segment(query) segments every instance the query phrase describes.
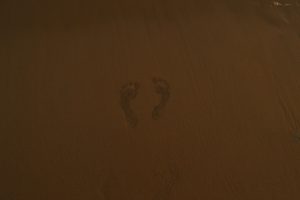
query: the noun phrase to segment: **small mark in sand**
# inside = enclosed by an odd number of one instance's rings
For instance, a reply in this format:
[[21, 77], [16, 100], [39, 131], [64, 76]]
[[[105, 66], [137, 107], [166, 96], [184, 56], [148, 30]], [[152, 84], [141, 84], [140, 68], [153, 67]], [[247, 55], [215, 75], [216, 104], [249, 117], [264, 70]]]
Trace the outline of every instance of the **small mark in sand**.
[[293, 133], [293, 136], [297, 139], [295, 140], [299, 140], [300, 142], [300, 131], [297, 131]]
[[132, 109], [131, 106], [131, 101], [135, 99], [138, 93], [139, 85], [137, 82], [130, 82], [124, 85], [123, 85], [120, 91], [120, 105], [123, 111], [127, 122], [130, 127], [136, 127], [138, 122], [137, 116], [136, 115]]
[[155, 106], [152, 112], [152, 118], [155, 120], [159, 119], [162, 113], [162, 112], [166, 106], [167, 102], [169, 101], [170, 95], [170, 87], [167, 81], [159, 78], [153, 78], [152, 81], [154, 85], [156, 93], [161, 96], [159, 104]]
[[170, 199], [171, 195], [174, 191], [177, 184], [179, 180], [179, 174], [178, 170], [176, 166], [169, 166], [168, 169], [164, 170], [157, 171], [155, 174], [155, 176], [159, 178], [160, 180], [159, 188], [156, 194], [154, 195], [153, 200], [165, 200]]
[[115, 175], [113, 174], [108, 174], [104, 179], [98, 191], [98, 196], [100, 199], [107, 200], [119, 199], [120, 191], [120, 185], [119, 181]]
[[285, 2], [285, 3], [281, 1], [273, 1], [273, 6], [280, 7], [293, 7], [291, 6], [296, 7], [300, 6], [299, 5], [299, 2], [294, 3], [296, 4]]

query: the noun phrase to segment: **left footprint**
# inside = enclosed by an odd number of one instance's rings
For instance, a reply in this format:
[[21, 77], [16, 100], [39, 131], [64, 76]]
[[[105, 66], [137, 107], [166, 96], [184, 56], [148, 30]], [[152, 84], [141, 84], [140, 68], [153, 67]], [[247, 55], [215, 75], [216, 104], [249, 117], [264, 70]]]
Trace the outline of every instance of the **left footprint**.
[[124, 85], [123, 85], [120, 91], [120, 104], [125, 116], [127, 122], [129, 126], [134, 128], [135, 127], [137, 126], [138, 120], [136, 115], [134, 111], [132, 110], [131, 105], [131, 101], [135, 99], [138, 93], [138, 90], [140, 86], [139, 83], [135, 82], [130, 82]]

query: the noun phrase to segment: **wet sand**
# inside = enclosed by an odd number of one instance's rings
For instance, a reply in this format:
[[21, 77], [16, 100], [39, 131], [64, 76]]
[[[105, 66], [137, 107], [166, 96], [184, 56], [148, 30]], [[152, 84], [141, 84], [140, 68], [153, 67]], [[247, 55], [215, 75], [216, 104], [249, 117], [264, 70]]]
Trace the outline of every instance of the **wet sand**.
[[186, 199], [275, 200], [300, 200], [300, 4], [296, 1], [267, 1], [257, 0], [241, 2], [234, 0], [195, 1], [147, 0], [77, 1], [59, 0], [46, 3], [38, 1], [12, 1], [5, 0], [0, 2], [0, 67], [1, 111], [0, 128], [0, 199], [7, 200], [148, 200]]

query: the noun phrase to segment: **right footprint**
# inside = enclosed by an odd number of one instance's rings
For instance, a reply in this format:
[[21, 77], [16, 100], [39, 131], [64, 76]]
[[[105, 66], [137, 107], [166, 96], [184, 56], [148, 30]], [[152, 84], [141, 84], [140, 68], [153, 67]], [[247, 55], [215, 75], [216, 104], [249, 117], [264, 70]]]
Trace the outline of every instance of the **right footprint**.
[[168, 100], [169, 102], [170, 94], [170, 87], [167, 81], [160, 78], [153, 78], [152, 81], [154, 85], [156, 93], [159, 95], [160, 95], [160, 101], [154, 108], [152, 112], [152, 117], [154, 120], [158, 120], [161, 116], [165, 107], [166, 107]]

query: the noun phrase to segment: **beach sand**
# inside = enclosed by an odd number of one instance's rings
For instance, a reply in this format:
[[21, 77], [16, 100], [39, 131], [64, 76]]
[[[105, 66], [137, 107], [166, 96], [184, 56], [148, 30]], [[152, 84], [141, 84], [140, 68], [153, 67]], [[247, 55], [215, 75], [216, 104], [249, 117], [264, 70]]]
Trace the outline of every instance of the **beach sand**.
[[0, 87], [1, 91], [0, 146], [0, 199], [7, 200], [164, 200], [173, 199], [204, 200], [300, 200], [300, 3], [296, 1], [228, 0], [201, 1], [191, 0], [112, 0], [100, 1], [91, 0], [81, 1], [75, 0], [33, 1], [2, 0], [0, 4]]

